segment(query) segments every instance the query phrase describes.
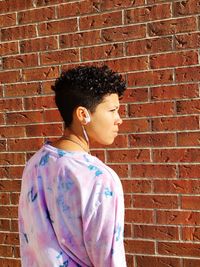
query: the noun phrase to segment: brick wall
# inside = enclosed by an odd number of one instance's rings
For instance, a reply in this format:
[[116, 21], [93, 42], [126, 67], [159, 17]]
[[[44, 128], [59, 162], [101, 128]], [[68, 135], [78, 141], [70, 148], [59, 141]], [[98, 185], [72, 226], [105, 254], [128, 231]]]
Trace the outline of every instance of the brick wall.
[[0, 9], [1, 40], [0, 49], [1, 60], [0, 69], [0, 167], [0, 267], [20, 267], [17, 225], [17, 209], [22, 169], [28, 158], [39, 148], [46, 138], [55, 138], [61, 135], [63, 127], [54, 103], [50, 86], [61, 70], [80, 64], [92, 63], [98, 65], [105, 63], [115, 70], [121, 72], [128, 83], [128, 89], [121, 106], [121, 113], [124, 121], [121, 131], [114, 144], [105, 150], [97, 146], [93, 152], [116, 170], [121, 177], [125, 193], [126, 217], [125, 232], [128, 267], [162, 267], [166, 266], [177, 267], [200, 267], [200, 182], [199, 178], [200, 164], [200, 156], [199, 145], [200, 141], [199, 120], [200, 103], [199, 92], [200, 69], [199, 62], [200, 32], [200, 3], [196, 0], [183, 1], [141, 0], [108, 0], [104, 1], [94, 0], [71, 1], [57, 0], [0, 0]]

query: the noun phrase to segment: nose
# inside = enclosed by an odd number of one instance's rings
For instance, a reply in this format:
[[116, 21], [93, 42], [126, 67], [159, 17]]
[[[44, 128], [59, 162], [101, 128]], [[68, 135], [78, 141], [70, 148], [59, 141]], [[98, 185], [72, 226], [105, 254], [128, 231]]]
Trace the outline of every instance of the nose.
[[117, 114], [117, 118], [116, 116], [115, 124], [120, 125], [122, 124], [122, 120], [118, 112]]

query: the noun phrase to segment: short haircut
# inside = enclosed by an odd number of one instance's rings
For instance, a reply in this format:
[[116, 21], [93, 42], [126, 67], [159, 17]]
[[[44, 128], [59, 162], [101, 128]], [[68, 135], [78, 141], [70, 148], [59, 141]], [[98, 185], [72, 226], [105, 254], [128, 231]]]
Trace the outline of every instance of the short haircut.
[[55, 84], [52, 88], [55, 92], [55, 101], [61, 115], [65, 124], [65, 127], [69, 127], [71, 125], [73, 118], [73, 112], [78, 106], [82, 106], [86, 108], [91, 112], [94, 112], [98, 104], [100, 104], [105, 96], [115, 93], [120, 97], [122, 97], [124, 90], [125, 92], [126, 87], [125, 83], [121, 75], [113, 71], [105, 65], [101, 67], [91, 66], [79, 66], [62, 72], [59, 78], [56, 79]]

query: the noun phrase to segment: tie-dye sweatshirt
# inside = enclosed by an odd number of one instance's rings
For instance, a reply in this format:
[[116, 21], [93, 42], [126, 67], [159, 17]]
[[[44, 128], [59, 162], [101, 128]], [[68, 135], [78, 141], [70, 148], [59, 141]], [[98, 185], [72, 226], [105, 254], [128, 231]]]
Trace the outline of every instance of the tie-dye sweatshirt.
[[19, 204], [19, 216], [20, 250], [22, 263], [22, 267], [88, 267], [92, 266], [97, 267], [126, 267], [123, 239], [124, 221], [124, 205], [123, 192], [120, 180], [115, 172], [101, 161], [95, 157], [84, 152], [69, 152], [55, 148], [47, 142], [28, 162], [23, 172], [22, 185]]

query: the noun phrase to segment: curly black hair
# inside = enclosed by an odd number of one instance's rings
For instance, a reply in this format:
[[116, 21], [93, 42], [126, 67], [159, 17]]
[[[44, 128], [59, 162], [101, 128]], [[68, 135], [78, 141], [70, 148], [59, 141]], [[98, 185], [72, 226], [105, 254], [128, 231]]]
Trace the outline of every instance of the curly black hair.
[[122, 97], [124, 90], [125, 92], [126, 87], [125, 83], [121, 75], [113, 71], [105, 65], [101, 67], [91, 66], [79, 66], [75, 68], [67, 70], [62, 72], [59, 78], [56, 79], [55, 84], [51, 87], [55, 92], [55, 101], [61, 115], [65, 123], [65, 127], [69, 127], [72, 122], [72, 117], [74, 109], [79, 106], [83, 106], [92, 112], [94, 112], [97, 105], [102, 102], [103, 98], [107, 95], [114, 93], [118, 94], [119, 97]]

